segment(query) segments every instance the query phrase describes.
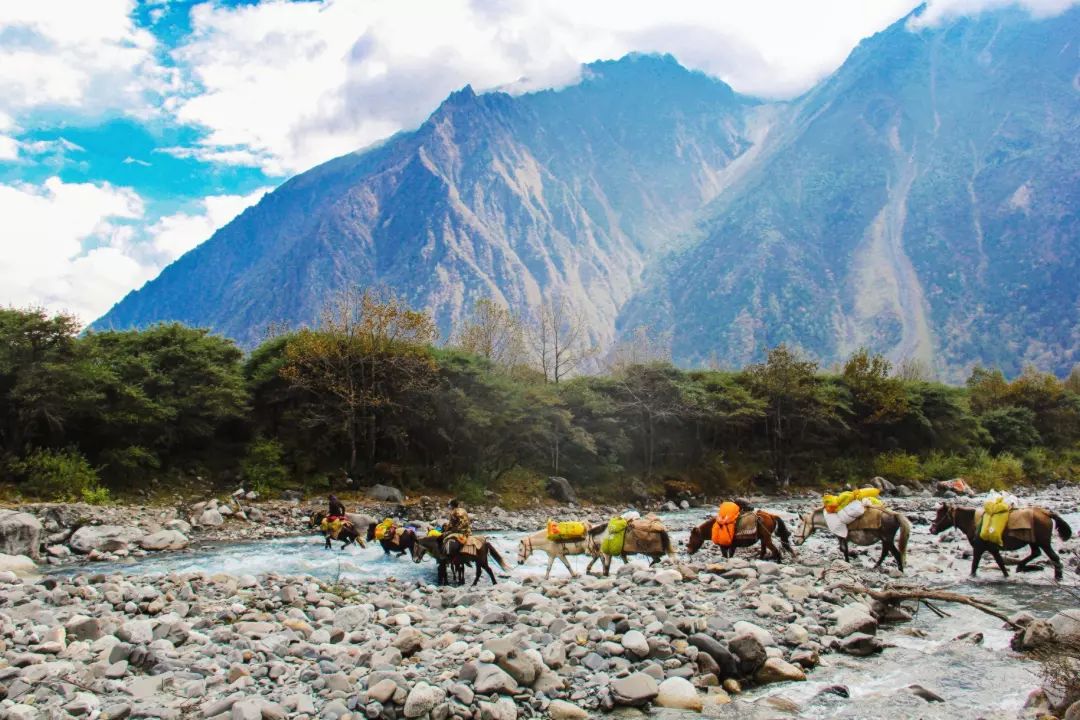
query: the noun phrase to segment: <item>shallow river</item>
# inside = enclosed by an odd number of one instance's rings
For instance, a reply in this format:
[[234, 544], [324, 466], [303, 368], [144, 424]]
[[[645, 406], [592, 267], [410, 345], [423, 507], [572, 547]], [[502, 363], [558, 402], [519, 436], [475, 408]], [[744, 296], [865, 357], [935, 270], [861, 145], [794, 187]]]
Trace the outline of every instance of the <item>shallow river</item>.
[[[942, 619], [923, 608], [911, 623], [882, 627], [880, 635], [890, 646], [881, 654], [864, 660], [837, 654], [825, 655], [806, 683], [789, 683], [748, 693], [748, 698], [776, 696], [800, 705], [799, 717], [828, 718], [918, 717], [923, 718], [1016, 718], [1030, 691], [1039, 685], [1038, 666], [1013, 654], [1008, 647], [1011, 634], [997, 621], [965, 606], [940, 604], [950, 615]], [[114, 564], [100, 564], [62, 572], [84, 571], [141, 573], [196, 572], [258, 575], [268, 572], [314, 576], [324, 580], [434, 580], [434, 567], [429, 561], [417, 566], [407, 557], [386, 557], [378, 546], [325, 551], [320, 537], [312, 536], [205, 547], [184, 553], [161, 555]], [[969, 561], [956, 557], [957, 544], [938, 548], [939, 540], [928, 535], [926, 524], [916, 524], [908, 555], [910, 566], [907, 576], [924, 583], [990, 599], [1006, 613], [1025, 610], [1045, 617], [1062, 608], [1080, 606], [1080, 598], [1056, 586], [1048, 569], [1003, 579], [989, 555], [985, 557], [977, 580], [967, 579]], [[484, 533], [493, 540], [514, 572], [504, 583], [528, 575], [543, 575], [547, 557], [537, 553], [524, 566], [517, 566], [517, 543], [524, 533]], [[818, 533], [799, 550], [804, 561], [827, 563], [839, 556], [834, 539]], [[701, 509], [665, 515], [669, 528], [688, 528], [708, 514]], [[946, 704], [930, 704], [903, 689], [917, 683], [948, 699]], [[850, 699], [818, 692], [831, 685], [846, 685]], [[698, 715], [660, 710], [655, 716], [675, 720]], [[971, 631], [984, 634], [980, 643], [954, 638]], [[1075, 530], [1080, 530], [1080, 512], [1064, 515]], [[785, 717], [785, 713], [762, 706], [762, 717]], [[853, 561], [868, 566], [876, 556], [866, 553]], [[1065, 584], [1077, 587], [1077, 575], [1067, 570]], [[793, 532], [798, 528], [796, 517], [782, 512]], [[586, 559], [572, 559], [575, 570], [583, 571]], [[687, 531], [672, 533], [677, 541], [685, 543]], [[552, 574], [565, 575], [565, 569], [557, 562]], [[783, 503], [770, 506], [791, 509]]]

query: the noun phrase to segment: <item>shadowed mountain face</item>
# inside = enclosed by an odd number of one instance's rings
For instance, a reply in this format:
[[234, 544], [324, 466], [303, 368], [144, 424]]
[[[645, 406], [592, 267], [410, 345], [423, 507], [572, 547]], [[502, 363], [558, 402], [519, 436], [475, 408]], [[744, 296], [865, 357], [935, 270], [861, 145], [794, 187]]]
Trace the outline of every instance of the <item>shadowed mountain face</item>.
[[737, 95], [721, 82], [685, 70], [669, 57], [638, 56], [586, 66], [579, 85], [530, 95], [455, 93], [415, 132], [398, 135], [377, 148], [335, 159], [286, 183], [110, 311], [94, 327], [131, 327], [169, 319], [213, 327], [250, 347], [271, 323], [310, 324], [328, 295], [341, 288], [382, 282], [433, 313], [445, 335], [476, 298], [495, 297], [525, 312], [546, 295], [562, 294], [586, 314], [594, 341], [604, 344], [642, 324], [671, 331], [674, 358], [689, 365], [712, 357], [734, 365], [758, 359], [766, 348], [783, 340], [829, 363], [864, 345], [900, 359], [921, 358], [946, 377], [958, 377], [975, 361], [1015, 370], [1025, 361], [1062, 372], [1080, 360], [1080, 139], [1080, 9], [1035, 21], [1017, 12], [996, 12], [931, 29], [911, 30], [902, 22], [862, 43], [838, 71], [805, 96], [789, 104], [762, 103]]

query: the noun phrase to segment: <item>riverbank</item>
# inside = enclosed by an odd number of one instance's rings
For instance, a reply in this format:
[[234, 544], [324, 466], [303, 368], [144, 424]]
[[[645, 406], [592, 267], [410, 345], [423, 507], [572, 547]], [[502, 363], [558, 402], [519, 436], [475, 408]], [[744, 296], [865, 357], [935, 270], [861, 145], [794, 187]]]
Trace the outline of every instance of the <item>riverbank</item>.
[[[584, 717], [613, 708], [653, 708], [671, 718], [699, 712], [715, 717], [1036, 717], [1039, 699], [1023, 709], [1039, 684], [1036, 664], [1007, 648], [1010, 634], [999, 621], [948, 606], [949, 619], [922, 613], [911, 621], [888, 625], [861, 598], [836, 590], [835, 583], [852, 579], [873, 587], [897, 580], [898, 572], [869, 570], [873, 549], [844, 564], [831, 537], [815, 537], [781, 564], [757, 561], [747, 552], [725, 562], [714, 549], [649, 569], [638, 563], [619, 568], [610, 578], [566, 578], [562, 569], [543, 582], [538, 557], [490, 587], [438, 588], [428, 584], [434, 568], [401, 560], [379, 560], [375, 550], [326, 553], [313, 542], [306, 551], [320, 558], [353, 558], [366, 566], [379, 563], [397, 576], [366, 582], [346, 575], [317, 577], [260, 571], [252, 558], [228, 574], [216, 570], [142, 575], [137, 564], [122, 570], [94, 564], [32, 582], [6, 576], [0, 595], [0, 625], [7, 668], [0, 668], [0, 685], [7, 689], [0, 710], [6, 717], [32, 718], [60, 712], [103, 717], [309, 718], [384, 717], [478, 718]], [[966, 582], [966, 542], [951, 533], [933, 539], [924, 532], [937, 501], [926, 497], [893, 500], [916, 524], [905, 579], [989, 596], [1008, 610], [1046, 616], [1077, 602], [1052, 586], [1048, 569], [1003, 582], [988, 561], [976, 583]], [[1076, 520], [1078, 494], [1066, 489], [1040, 494], [1038, 501]], [[679, 542], [701, 510], [665, 515]], [[511, 561], [519, 532], [494, 531], [492, 540]], [[1074, 541], [1059, 546], [1070, 569], [1065, 582], [1075, 585], [1077, 557]], [[790, 520], [805, 501], [761, 500]], [[507, 518], [504, 524], [537, 527], [535, 513]], [[266, 542], [268, 566], [282, 555]], [[184, 554], [159, 554], [154, 561], [184, 558]]]

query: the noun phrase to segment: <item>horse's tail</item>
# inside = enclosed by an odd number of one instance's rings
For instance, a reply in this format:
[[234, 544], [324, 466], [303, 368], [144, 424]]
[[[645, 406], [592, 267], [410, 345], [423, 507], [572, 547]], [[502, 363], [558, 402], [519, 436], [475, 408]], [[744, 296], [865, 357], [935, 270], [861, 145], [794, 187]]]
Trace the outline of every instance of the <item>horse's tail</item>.
[[906, 551], [912, 530], [912, 525], [905, 515], [900, 513], [896, 513], [897, 518], [899, 523], [900, 533], [898, 548], [899, 549], [901, 558], [905, 566], [907, 565]]
[[1047, 514], [1051, 517], [1056, 528], [1060, 539], [1063, 541], [1068, 541], [1072, 536], [1072, 529], [1064, 519], [1060, 515], [1055, 512], [1047, 510]]
[[776, 533], [780, 539], [783, 548], [793, 555], [796, 553], [790, 543], [790, 533], [783, 519], [778, 516], [774, 516], [776, 523]]
[[488, 551], [502, 570], [508, 573], [513, 571], [506, 563], [498, 551], [493, 544], [489, 543], [488, 546]]
[[660, 533], [663, 554], [674, 556], [674, 550], [669, 533], [665, 530], [661, 530]]

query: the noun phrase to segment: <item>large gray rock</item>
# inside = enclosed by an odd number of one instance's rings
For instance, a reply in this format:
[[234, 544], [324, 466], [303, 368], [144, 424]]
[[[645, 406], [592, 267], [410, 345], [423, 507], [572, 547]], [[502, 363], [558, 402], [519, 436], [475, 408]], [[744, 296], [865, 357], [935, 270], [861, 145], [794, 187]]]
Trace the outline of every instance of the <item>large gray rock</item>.
[[153, 551], [172, 550], [179, 550], [185, 548], [189, 543], [188, 539], [181, 531], [165, 529], [149, 534], [139, 539], [139, 546], [144, 549]]
[[131, 544], [136, 543], [144, 536], [143, 531], [135, 527], [108, 525], [99, 526], [85, 526], [77, 530], [70, 538], [69, 545], [76, 552], [86, 554], [95, 550], [102, 552], [114, 552], [128, 549]]
[[835, 627], [832, 634], [841, 639], [855, 633], [876, 634], [878, 623], [862, 605], [853, 604], [836, 609], [834, 619]]
[[518, 691], [519, 687], [515, 679], [497, 666], [483, 663], [477, 666], [476, 677], [473, 682], [473, 688], [477, 693], [485, 695], [496, 693], [504, 693], [511, 694]]
[[612, 698], [616, 705], [631, 706], [641, 706], [653, 701], [659, 695], [659, 688], [656, 681], [652, 676], [642, 672], [637, 672], [628, 676], [615, 680], [611, 685]]
[[1071, 608], [1060, 612], [1050, 618], [1049, 622], [1058, 640], [1075, 640], [1080, 641], [1080, 608]]
[[400, 503], [404, 502], [405, 498], [402, 492], [396, 488], [381, 484], [377, 484], [366, 490], [366, 494], [372, 499], [384, 502]]
[[562, 477], [553, 476], [548, 478], [547, 483], [547, 491], [550, 497], [559, 502], [578, 504], [578, 498], [574, 489], [568, 480]]
[[623, 648], [633, 656], [637, 658], [646, 658], [650, 653], [650, 648], [647, 640], [644, 634], [637, 630], [630, 630], [623, 635], [621, 642]]
[[34, 516], [28, 513], [2, 509], [0, 513], [0, 552], [11, 555], [25, 555], [36, 561], [40, 559], [40, 548], [42, 528], [41, 522]]
[[700, 711], [703, 706], [703, 700], [692, 683], [688, 679], [677, 677], [670, 677], [660, 683], [656, 700], [656, 704], [661, 707], [693, 711]]
[[837, 647], [840, 651], [853, 656], [863, 657], [883, 651], [884, 644], [875, 636], [864, 633], [854, 633], [838, 641]]
[[748, 676], [753, 674], [765, 663], [767, 656], [765, 648], [755, 635], [747, 633], [737, 636], [729, 642], [729, 650], [739, 658], [739, 669], [742, 675]]
[[209, 527], [220, 527], [224, 522], [224, 517], [220, 511], [216, 508], [208, 507], [200, 514], [197, 521], [200, 526]]
[[404, 704], [403, 713], [406, 718], [414, 718], [423, 716], [429, 713], [440, 703], [445, 699], [445, 690], [432, 686], [425, 682], [418, 682], [410, 691]]
[[738, 677], [738, 659], [728, 648], [714, 638], [704, 633], [699, 633], [690, 636], [687, 642], [708, 655], [714, 660], [718, 667], [722, 678], [729, 678]]

